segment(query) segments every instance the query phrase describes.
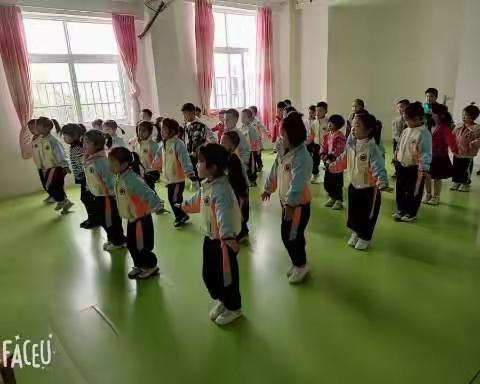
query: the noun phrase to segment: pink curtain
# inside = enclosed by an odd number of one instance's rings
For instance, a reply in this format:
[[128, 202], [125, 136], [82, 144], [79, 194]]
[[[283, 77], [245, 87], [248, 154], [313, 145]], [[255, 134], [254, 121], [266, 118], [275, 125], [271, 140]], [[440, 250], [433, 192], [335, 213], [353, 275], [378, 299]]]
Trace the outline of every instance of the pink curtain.
[[214, 32], [215, 28], [212, 8], [212, 4], [210, 0], [195, 0], [195, 29], [196, 51], [196, 58], [198, 85], [200, 97], [200, 102], [203, 113], [208, 113], [210, 105], [210, 98], [212, 90], [214, 73]]
[[21, 150], [21, 154], [24, 159], [32, 157], [31, 136], [26, 124], [32, 115], [33, 106], [30, 77], [29, 60], [26, 43], [23, 19], [20, 8], [15, 6], [8, 6], [6, 7], [0, 7], [0, 54], [2, 59], [9, 90], [21, 127], [19, 138], [19, 142]]
[[257, 40], [256, 44], [257, 66], [257, 100], [259, 117], [265, 126], [271, 128], [273, 124], [274, 109], [273, 96], [273, 55], [272, 51], [273, 47], [272, 15], [271, 8], [260, 8], [257, 13]]
[[138, 85], [136, 82], [137, 56], [137, 45], [135, 27], [135, 20], [134, 16], [126, 15], [113, 14], [112, 17], [113, 28], [116, 40], [123, 65], [130, 83], [130, 95], [134, 104], [135, 116], [138, 116], [140, 108], [139, 98], [140, 92]]

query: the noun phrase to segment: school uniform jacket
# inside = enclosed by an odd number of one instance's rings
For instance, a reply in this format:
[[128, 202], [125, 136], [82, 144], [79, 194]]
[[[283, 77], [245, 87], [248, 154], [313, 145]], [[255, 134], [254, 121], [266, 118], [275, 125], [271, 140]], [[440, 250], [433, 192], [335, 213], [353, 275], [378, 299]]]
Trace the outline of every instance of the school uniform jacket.
[[86, 155], [85, 160], [85, 174], [88, 190], [95, 196], [114, 196], [114, 176], [110, 169], [108, 161], [106, 156], [105, 151], [100, 151], [90, 156]]
[[123, 138], [115, 134], [116, 135], [111, 136], [112, 140], [112, 145], [110, 149], [118, 147], [124, 147], [126, 148], [125, 142]]
[[323, 140], [323, 137], [327, 134], [328, 130], [328, 119], [329, 118], [325, 117], [324, 118], [315, 120], [315, 122], [313, 125], [313, 142], [316, 144], [321, 145]]
[[458, 152], [457, 157], [466, 158], [474, 158], [480, 149], [480, 145], [474, 143], [474, 140], [480, 139], [480, 125], [476, 124], [474, 126], [468, 127], [464, 125], [460, 125], [455, 128], [453, 132], [456, 138], [458, 146]]
[[280, 201], [283, 206], [287, 205], [293, 207], [309, 203], [312, 198], [310, 187], [310, 181], [313, 164], [312, 159], [304, 143], [286, 153], [283, 149], [278, 153], [265, 185], [265, 191], [271, 194], [278, 189]]
[[373, 187], [384, 187], [388, 186], [388, 178], [385, 166], [385, 160], [380, 147], [376, 144], [374, 138], [357, 140], [353, 135], [350, 135], [344, 152], [338, 157], [336, 161], [330, 164], [329, 171], [333, 173], [339, 173], [347, 170], [352, 186], [358, 189]]
[[195, 174], [191, 160], [184, 142], [175, 136], [162, 143], [158, 148], [155, 158], [156, 167], [161, 170], [167, 184], [170, 184], [184, 182], [187, 176], [192, 178]]
[[328, 157], [332, 157], [335, 159], [343, 153], [345, 149], [346, 143], [346, 138], [344, 134], [339, 130], [335, 131], [330, 131], [324, 136], [322, 144], [320, 150], [320, 154]]
[[251, 151], [256, 152], [260, 150], [261, 148], [261, 137], [258, 133], [257, 129], [253, 123], [249, 123], [251, 124], [243, 125], [240, 130], [244, 135], [246, 137], [247, 141], [250, 145]]
[[405, 167], [418, 165], [420, 171], [429, 171], [432, 157], [432, 135], [425, 126], [411, 128], [407, 127], [402, 133], [399, 145], [398, 146], [396, 155], [396, 159], [401, 165]]
[[155, 157], [158, 150], [159, 145], [154, 140], [150, 138], [146, 140], [138, 140], [138, 138], [134, 138], [130, 143], [131, 149], [139, 155], [140, 161], [144, 169], [145, 173], [153, 171], [158, 171], [158, 163], [155, 162]]
[[307, 137], [306, 142], [307, 145], [312, 143], [314, 140], [314, 135], [315, 137], [314, 130], [314, 126], [316, 121], [315, 119], [311, 120], [310, 119], [306, 119], [304, 122], [304, 123], [306, 130]]
[[405, 119], [401, 116], [397, 116], [392, 122], [392, 139], [398, 142], [400, 141], [400, 138], [403, 131], [406, 127]]
[[131, 222], [133, 222], [151, 213], [151, 212], [163, 209], [164, 203], [156, 194], [152, 189], [148, 187], [142, 178], [130, 168], [129, 168], [116, 176], [115, 181], [114, 188], [119, 214], [123, 218]]
[[[238, 146], [236, 152], [240, 159], [242, 163], [242, 164], [247, 165], [249, 164], [250, 157], [251, 147], [246, 137], [239, 129], [235, 128], [229, 130], [235, 132], [239, 135], [240, 141]], [[227, 128], [225, 132], [229, 131]]]
[[50, 134], [43, 136], [38, 136], [32, 141], [33, 153], [33, 158], [37, 168], [46, 171], [52, 168], [60, 167], [63, 168], [68, 168], [68, 160], [64, 148], [58, 139]]

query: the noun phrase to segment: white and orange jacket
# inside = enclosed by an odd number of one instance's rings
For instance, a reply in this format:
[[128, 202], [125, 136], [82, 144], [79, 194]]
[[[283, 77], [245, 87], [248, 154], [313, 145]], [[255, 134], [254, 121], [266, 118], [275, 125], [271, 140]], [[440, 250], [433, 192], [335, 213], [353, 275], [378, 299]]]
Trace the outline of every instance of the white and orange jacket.
[[278, 153], [265, 184], [265, 191], [271, 194], [278, 189], [280, 201], [283, 206], [287, 205], [293, 207], [306, 204], [310, 202], [312, 198], [310, 187], [310, 181], [313, 164], [312, 159], [304, 143], [294, 149], [287, 152], [283, 149]]
[[260, 134], [259, 136], [258, 130], [254, 123], [253, 122], [249, 124], [247, 124], [242, 126], [240, 130], [246, 138], [250, 146], [252, 152], [257, 152], [261, 150], [262, 144], [262, 139]]
[[153, 171], [158, 171], [159, 164], [155, 161], [155, 157], [159, 148], [159, 144], [151, 138], [144, 140], [140, 140], [136, 137], [129, 142], [132, 151], [138, 154], [145, 173]]
[[195, 174], [191, 160], [184, 142], [176, 136], [175, 136], [160, 144], [154, 159], [156, 169], [161, 170], [167, 184], [179, 183], [185, 181], [186, 177], [194, 177]]
[[316, 144], [321, 145], [323, 141], [323, 137], [327, 134], [328, 130], [328, 119], [329, 118], [325, 117], [324, 118], [315, 120], [314, 124], [312, 126], [313, 142]]
[[400, 141], [395, 156], [396, 160], [404, 167], [414, 166], [418, 165], [420, 171], [429, 171], [432, 157], [432, 136], [428, 129], [424, 126], [410, 128], [409, 127], [405, 128], [401, 135]]
[[105, 151], [100, 151], [90, 156], [85, 155], [85, 163], [84, 167], [87, 186], [89, 191], [95, 196], [114, 196], [114, 176], [110, 169], [107, 157], [106, 156]]
[[37, 169], [45, 171], [49, 169], [59, 167], [64, 168], [68, 168], [68, 162], [65, 150], [60, 141], [51, 134], [44, 135], [46, 136], [39, 135], [32, 140], [33, 159]]
[[350, 184], [357, 189], [361, 189], [371, 187], [377, 187], [381, 189], [388, 186], [388, 178], [385, 166], [385, 161], [382, 151], [373, 138], [369, 139], [357, 139], [351, 134], [348, 139], [345, 151], [338, 157], [336, 161], [330, 164], [329, 171], [333, 173], [340, 173], [346, 170], [349, 176]]
[[243, 165], [248, 167], [248, 166], [250, 159], [251, 147], [247, 138], [238, 128], [235, 128], [231, 129], [225, 129], [225, 132], [232, 131], [236, 132], [238, 134], [240, 141], [238, 147], [237, 145], [236, 153], [240, 159]]
[[132, 222], [149, 214], [154, 211], [164, 210], [164, 203], [150, 187], [148, 187], [144, 180], [130, 168], [129, 168], [115, 177], [114, 188], [115, 196], [120, 216], [130, 222]]

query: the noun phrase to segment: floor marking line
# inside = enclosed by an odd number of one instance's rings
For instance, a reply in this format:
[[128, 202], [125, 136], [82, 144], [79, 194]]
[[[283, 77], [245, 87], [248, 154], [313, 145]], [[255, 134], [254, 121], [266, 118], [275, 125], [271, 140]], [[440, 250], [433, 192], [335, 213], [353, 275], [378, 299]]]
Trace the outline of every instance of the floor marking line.
[[104, 312], [95, 305], [92, 305], [91, 308], [104, 320], [118, 338], [119, 334], [119, 333], [117, 329], [113, 323]]

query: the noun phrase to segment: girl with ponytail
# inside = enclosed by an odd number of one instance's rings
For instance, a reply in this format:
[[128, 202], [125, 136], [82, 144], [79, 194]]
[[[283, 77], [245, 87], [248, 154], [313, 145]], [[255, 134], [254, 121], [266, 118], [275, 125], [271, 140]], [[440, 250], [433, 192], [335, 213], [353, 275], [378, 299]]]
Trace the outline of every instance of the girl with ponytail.
[[119, 147], [126, 147], [125, 143], [123, 138], [117, 135], [117, 130], [121, 131], [123, 136], [125, 134], [125, 130], [118, 125], [115, 120], [107, 120], [103, 122], [102, 129], [106, 136], [106, 144], [108, 149]]
[[156, 256], [153, 252], [154, 242], [154, 233], [151, 213], [164, 211], [164, 203], [152, 189], [148, 186], [140, 175], [140, 169], [141, 165], [139, 156], [134, 152], [130, 152], [127, 148], [118, 147], [111, 150], [108, 157], [112, 172], [116, 175], [114, 183], [114, 193], [120, 217], [127, 220], [127, 247], [132, 257], [134, 266], [128, 274], [129, 279], [146, 279], [159, 273]]

